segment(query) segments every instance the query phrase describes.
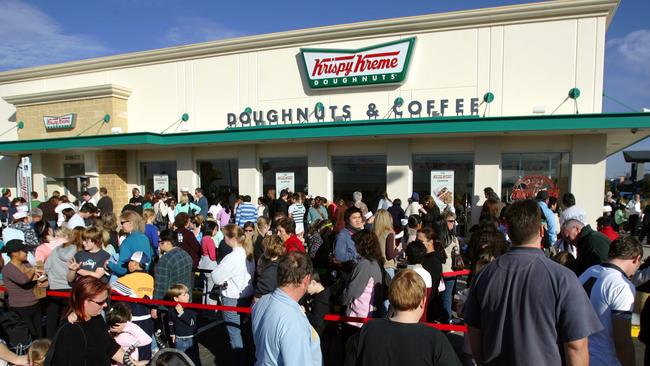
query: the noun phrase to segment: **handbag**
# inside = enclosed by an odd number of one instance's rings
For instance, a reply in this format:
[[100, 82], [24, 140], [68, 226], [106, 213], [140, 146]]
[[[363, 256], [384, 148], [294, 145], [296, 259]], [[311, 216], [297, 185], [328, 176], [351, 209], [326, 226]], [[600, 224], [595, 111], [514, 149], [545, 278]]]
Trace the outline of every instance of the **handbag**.
[[457, 249], [453, 249], [452, 254], [452, 269], [453, 271], [457, 271], [464, 270], [465, 268], [465, 263], [463, 258], [461, 254], [459, 253]]

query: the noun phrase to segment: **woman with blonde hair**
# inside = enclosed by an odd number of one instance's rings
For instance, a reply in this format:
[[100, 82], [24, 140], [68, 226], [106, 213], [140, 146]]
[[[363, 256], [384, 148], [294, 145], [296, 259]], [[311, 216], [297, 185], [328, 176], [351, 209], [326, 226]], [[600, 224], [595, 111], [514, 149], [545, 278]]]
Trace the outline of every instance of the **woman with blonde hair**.
[[[109, 261], [108, 268], [118, 277], [127, 273], [126, 265], [130, 260], [132, 254], [138, 251], [142, 251], [151, 261], [152, 255], [152, 247], [147, 237], [144, 233], [145, 224], [141, 216], [136, 211], [124, 211], [120, 216], [120, 222], [122, 226], [122, 230], [126, 233], [126, 237], [120, 246], [119, 254], [119, 258], [117, 262]], [[150, 262], [145, 265], [150, 265]]]
[[396, 244], [395, 235], [393, 227], [393, 222], [391, 214], [386, 209], [381, 209], [377, 211], [373, 225], [373, 233], [378, 237], [381, 253], [385, 261], [384, 268], [391, 278], [395, 276], [396, 263], [395, 259], [399, 253], [398, 247]]
[[118, 220], [116, 215], [112, 212], [106, 212], [101, 215], [102, 226], [104, 231], [108, 233], [108, 239], [105, 240], [106, 244], [112, 246], [115, 253], [119, 250], [119, 238], [117, 230], [118, 227], [117, 222]]
[[257, 220], [255, 227], [255, 231], [253, 235], [255, 264], [263, 254], [264, 250], [262, 242], [269, 232], [270, 228], [270, 219], [265, 216], [260, 216]]
[[[232, 248], [232, 252], [225, 256], [219, 265], [211, 274], [213, 282], [218, 285], [228, 285], [222, 292], [223, 305], [245, 307], [250, 306], [253, 294], [252, 278], [255, 271], [255, 265], [253, 261], [253, 250], [252, 243], [248, 245], [242, 228], [234, 224], [228, 224], [223, 229], [225, 243]], [[223, 316], [229, 336], [231, 348], [237, 365], [245, 364], [246, 357], [241, 332], [241, 317], [239, 313], [235, 312], [224, 311]]]

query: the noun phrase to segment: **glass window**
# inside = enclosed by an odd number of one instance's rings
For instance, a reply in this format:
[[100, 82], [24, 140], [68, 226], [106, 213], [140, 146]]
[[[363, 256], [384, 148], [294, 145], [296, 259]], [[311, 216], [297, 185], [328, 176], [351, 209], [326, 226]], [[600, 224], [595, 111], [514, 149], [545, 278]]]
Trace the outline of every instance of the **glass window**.
[[177, 176], [176, 161], [159, 161], [154, 162], [140, 162], [141, 182], [145, 188], [146, 192], [154, 192], [153, 175], [167, 175], [169, 182], [169, 192], [175, 195], [177, 191]]
[[[457, 221], [460, 225], [459, 232], [464, 233], [465, 229], [471, 218], [470, 212], [473, 194], [474, 174], [474, 156], [470, 153], [465, 154], [421, 154], [413, 155], [413, 163], [412, 167], [413, 175], [413, 192], [417, 192], [420, 196], [422, 202], [425, 196], [430, 195], [436, 195], [443, 203], [449, 204], [453, 199], [453, 204], [457, 217]], [[432, 171], [447, 172], [453, 172], [453, 176], [445, 173], [445, 177], [432, 184]], [[453, 187], [447, 187], [448, 189], [444, 191], [444, 181], [453, 179]], [[449, 188], [453, 189], [452, 194], [444, 194]], [[406, 206], [406, 201], [403, 197], [403, 206]]]
[[386, 190], [387, 182], [387, 162], [385, 154], [376, 156], [340, 156], [332, 157], [333, 189], [335, 199], [342, 197], [346, 200], [352, 201], [353, 192], [358, 191], [362, 193], [364, 201], [370, 211], [374, 212], [378, 204], [381, 194]]
[[539, 190], [547, 190], [551, 196], [559, 197], [562, 194], [568, 191], [570, 174], [570, 153], [538, 153], [502, 154], [502, 182], [501, 193], [503, 201], [511, 201], [515, 199], [534, 197]]
[[307, 165], [308, 167], [307, 157], [284, 157], [282, 158], [264, 158], [260, 159], [260, 165], [263, 178], [263, 194], [264, 196], [269, 189], [276, 189], [276, 195], [279, 195], [280, 189], [277, 189], [276, 184], [276, 173], [293, 173], [293, 177], [294, 191], [308, 193], [308, 174]]
[[238, 194], [238, 163], [237, 159], [220, 159], [216, 160], [207, 160], [197, 161], [198, 169], [198, 173], [200, 177], [201, 186], [205, 195], [211, 203], [228, 196], [232, 193]]

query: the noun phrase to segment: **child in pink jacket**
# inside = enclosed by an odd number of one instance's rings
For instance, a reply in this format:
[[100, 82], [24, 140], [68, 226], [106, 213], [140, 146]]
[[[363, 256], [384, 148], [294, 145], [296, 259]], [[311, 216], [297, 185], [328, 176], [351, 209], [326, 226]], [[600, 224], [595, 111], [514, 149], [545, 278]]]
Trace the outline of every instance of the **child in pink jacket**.
[[[137, 347], [145, 346], [151, 344], [152, 338], [137, 325], [131, 322], [132, 315], [129, 307], [123, 303], [114, 303], [106, 314], [106, 322], [111, 327], [111, 331], [116, 341], [125, 351], [133, 345]], [[138, 350], [136, 348], [130, 356], [135, 360], [139, 360]], [[114, 362], [113, 365], [122, 365], [124, 364]]]

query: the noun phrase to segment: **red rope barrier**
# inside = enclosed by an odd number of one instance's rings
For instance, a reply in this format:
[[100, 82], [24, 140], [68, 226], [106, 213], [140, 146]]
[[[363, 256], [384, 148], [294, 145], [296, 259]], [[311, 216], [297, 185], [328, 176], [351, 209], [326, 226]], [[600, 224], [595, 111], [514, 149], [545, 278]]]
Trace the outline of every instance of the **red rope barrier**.
[[[182, 303], [185, 308], [204, 310], [221, 311], [227, 311], [250, 314], [252, 307], [241, 307], [217, 305], [190, 303]], [[171, 301], [135, 298], [118, 295], [111, 295], [111, 299], [117, 301], [140, 303], [150, 305], [158, 305], [170, 307], [176, 306], [179, 302]], [[335, 314], [326, 314], [323, 320], [334, 322], [350, 322], [367, 323], [371, 318], [348, 317]], [[454, 331], [467, 333], [467, 326], [431, 323], [424, 323], [427, 325], [442, 331]], [[47, 295], [53, 297], [61, 297], [65, 298], [69, 297], [69, 292], [48, 290]], [[462, 271], [448, 272], [443, 273], [443, 277], [450, 277], [470, 274], [467, 269]], [[6, 291], [6, 286], [0, 286], [0, 291]]]

